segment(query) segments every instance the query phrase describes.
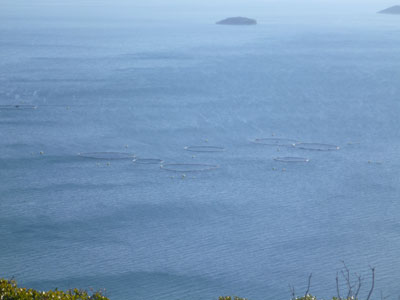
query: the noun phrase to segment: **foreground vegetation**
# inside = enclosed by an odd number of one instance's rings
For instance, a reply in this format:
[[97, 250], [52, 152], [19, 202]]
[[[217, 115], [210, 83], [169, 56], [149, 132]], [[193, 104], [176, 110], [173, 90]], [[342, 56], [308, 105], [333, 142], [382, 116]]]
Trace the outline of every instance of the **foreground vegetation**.
[[10, 280], [0, 279], [0, 300], [110, 300], [99, 292], [88, 293], [87, 291], [75, 289], [66, 292], [57, 290], [43, 291], [39, 291], [32, 289], [22, 288], [18, 287], [16, 281]]
[[[84, 290], [74, 289], [66, 292], [55, 289], [54, 291], [39, 291], [32, 289], [22, 288], [18, 287], [16, 281], [12, 280], [0, 279], [0, 300], [110, 300], [98, 291], [90, 293]], [[343, 261], [344, 269], [340, 272], [344, 280], [347, 287], [345, 291], [340, 291], [339, 286], [339, 272], [337, 273], [336, 278], [337, 297], [333, 297], [332, 300], [359, 300], [358, 296], [362, 285], [362, 279], [360, 275], [355, 274], [355, 278], [352, 277], [348, 268]], [[309, 294], [312, 274], [310, 274], [306, 291], [301, 297], [297, 297], [294, 287], [290, 287], [292, 296], [290, 300], [317, 300], [317, 298]], [[371, 268], [371, 283], [367, 299], [365, 300], [370, 300], [372, 294], [374, 289], [375, 281], [375, 268]], [[219, 300], [248, 300], [245, 298], [233, 297], [229, 296], [225, 296], [223, 297], [219, 297]], [[383, 294], [380, 299], [384, 299]]]

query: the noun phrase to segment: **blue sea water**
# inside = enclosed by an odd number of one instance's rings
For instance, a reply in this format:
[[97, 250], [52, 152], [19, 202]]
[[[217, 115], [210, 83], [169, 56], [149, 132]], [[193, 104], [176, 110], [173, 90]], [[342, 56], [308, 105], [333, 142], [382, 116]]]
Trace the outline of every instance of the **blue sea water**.
[[[343, 259], [352, 271], [364, 274], [363, 294], [368, 293], [369, 265], [376, 267], [376, 294], [399, 295], [400, 261], [400, 155], [400, 85], [400, 19], [367, 11], [357, 14], [255, 14], [260, 25], [247, 27], [215, 26], [214, 22], [228, 15], [193, 13], [161, 18], [96, 16], [90, 18], [42, 15], [27, 8], [23, 17], [16, 14], [17, 8], [1, 13], [0, 30], [0, 276], [9, 278], [13, 276], [24, 286], [46, 289], [78, 287], [104, 289], [111, 299], [215, 299], [221, 295], [237, 295], [254, 299], [289, 299], [289, 283], [301, 294], [305, 291], [308, 274], [313, 273], [311, 292], [322, 297], [336, 295], [335, 277]], [[218, 169], [201, 172], [170, 172], [155, 164], [138, 164], [129, 160], [99, 160], [80, 157], [78, 153], [107, 151], [134, 153], [137, 157], [160, 159], [166, 164], [218, 164]], [[289, 147], [261, 145], [253, 142], [256, 138], [286, 138], [304, 142], [331, 144], [341, 147], [339, 151], [314, 151]], [[191, 145], [224, 147], [223, 152], [188, 152], [184, 148]], [[279, 162], [275, 157], [306, 157], [309, 163]], [[5, 105], [22, 105], [15, 109]]]

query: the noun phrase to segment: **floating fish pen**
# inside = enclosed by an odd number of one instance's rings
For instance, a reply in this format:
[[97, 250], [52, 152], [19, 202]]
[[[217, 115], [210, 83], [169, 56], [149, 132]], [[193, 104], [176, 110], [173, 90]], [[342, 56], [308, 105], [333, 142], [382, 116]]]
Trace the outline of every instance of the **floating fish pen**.
[[168, 171], [177, 172], [184, 172], [182, 173], [189, 172], [201, 172], [214, 170], [219, 168], [219, 166], [218, 165], [204, 164], [185, 164], [181, 163], [183, 164], [165, 164], [161, 165], [161, 169]]
[[340, 147], [330, 144], [312, 143], [297, 143], [293, 145], [299, 149], [307, 150], [322, 151], [335, 151], [340, 149]]
[[195, 152], [221, 152], [225, 151], [225, 149], [224, 147], [212, 146], [188, 146], [184, 148], [186, 151]]
[[135, 157], [135, 155], [131, 153], [115, 152], [90, 152], [86, 153], [80, 153], [78, 154], [80, 157], [94, 159], [113, 160], [130, 159], [134, 159]]
[[280, 162], [297, 163], [306, 163], [310, 161], [310, 159], [301, 157], [277, 157], [273, 160]]
[[140, 164], [162, 164], [163, 162], [163, 160], [154, 158], [136, 158], [132, 161], [135, 163]]
[[17, 105], [0, 105], [0, 110], [33, 110], [37, 108], [37, 106], [31, 105], [19, 104], [15, 104]]

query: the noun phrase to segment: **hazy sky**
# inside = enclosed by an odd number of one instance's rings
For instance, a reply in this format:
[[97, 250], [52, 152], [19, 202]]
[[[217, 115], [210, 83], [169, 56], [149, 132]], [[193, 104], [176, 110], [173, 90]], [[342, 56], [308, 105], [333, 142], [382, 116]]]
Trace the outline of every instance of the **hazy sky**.
[[68, 8], [72, 8], [91, 9], [104, 7], [116, 9], [121, 9], [129, 7], [134, 8], [146, 7], [160, 10], [165, 9], [182, 9], [186, 10], [205, 9], [240, 9], [247, 10], [253, 8], [287, 9], [296, 11], [313, 9], [354, 10], [361, 10], [378, 9], [393, 5], [400, 4], [400, 0], [396, 4], [396, 0], [37, 0], [33, 1], [29, 0], [0, 0], [0, 10], [6, 10], [10, 11], [21, 10], [25, 8], [49, 9], [53, 8], [54, 10], [61, 7]]
[[300, 16], [309, 14], [323, 16], [328, 14], [342, 15], [361, 14], [368, 15], [393, 5], [400, 4], [400, 0], [34, 0], [0, 0], [0, 23], [22, 19], [26, 21], [30, 19], [67, 19], [71, 21], [78, 20], [105, 19], [122, 20], [131, 19], [151, 21], [156, 20], [160, 21], [169, 20], [188, 20], [193, 19], [209, 23], [225, 17], [234, 16], [243, 16], [266, 20], [271, 17], [278, 18], [282, 16]]

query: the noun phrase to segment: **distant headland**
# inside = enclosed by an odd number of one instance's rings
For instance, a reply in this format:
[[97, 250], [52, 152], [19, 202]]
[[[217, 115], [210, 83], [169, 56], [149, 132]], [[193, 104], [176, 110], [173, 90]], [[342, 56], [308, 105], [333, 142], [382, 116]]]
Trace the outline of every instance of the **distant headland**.
[[243, 17], [230, 17], [232, 18], [227, 18], [223, 20], [217, 22], [216, 24], [221, 25], [256, 25], [257, 23], [258, 22], [254, 19], [247, 18]]
[[400, 5], [395, 5], [397, 6], [393, 6], [378, 12], [378, 13], [385, 14], [400, 14]]

